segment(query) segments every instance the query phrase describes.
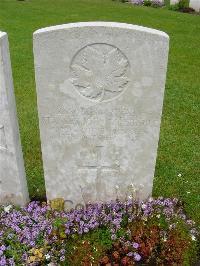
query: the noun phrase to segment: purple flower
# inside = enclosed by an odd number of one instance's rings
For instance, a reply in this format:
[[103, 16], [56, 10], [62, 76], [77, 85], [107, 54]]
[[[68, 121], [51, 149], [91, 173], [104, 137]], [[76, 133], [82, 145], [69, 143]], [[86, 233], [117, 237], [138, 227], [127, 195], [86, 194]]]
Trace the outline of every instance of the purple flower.
[[143, 5], [144, 1], [142, 0], [130, 0], [131, 3], [135, 5]]
[[70, 234], [70, 230], [68, 229], [66, 229], [65, 232], [68, 236]]
[[139, 248], [139, 244], [135, 242], [132, 244], [132, 246], [133, 248], [138, 249]]
[[140, 261], [141, 260], [141, 256], [137, 253], [135, 251], [134, 256], [135, 261]]
[[65, 261], [65, 256], [64, 255], [60, 257], [60, 261]]
[[32, 241], [28, 244], [32, 247], [36, 246], [35, 245], [35, 242], [33, 241]]
[[6, 259], [5, 256], [3, 256], [0, 261], [0, 266], [4, 266], [8, 263], [6, 263]]
[[164, 2], [160, 0], [152, 0], [151, 2], [152, 6], [156, 7], [160, 7], [164, 5]]
[[88, 227], [86, 227], [83, 229], [85, 233], [88, 233], [89, 231]]
[[65, 253], [65, 249], [61, 249], [60, 252], [60, 254], [64, 255]]
[[1, 245], [3, 246], [0, 246], [0, 250], [5, 251], [6, 249], [5, 245]]
[[29, 258], [28, 257], [27, 253], [23, 253], [22, 258], [23, 261], [25, 261]]
[[114, 234], [112, 234], [111, 238], [112, 240], [116, 240], [117, 236]]
[[15, 263], [13, 258], [9, 258], [11, 259], [8, 259], [9, 265], [11, 266], [15, 266]]

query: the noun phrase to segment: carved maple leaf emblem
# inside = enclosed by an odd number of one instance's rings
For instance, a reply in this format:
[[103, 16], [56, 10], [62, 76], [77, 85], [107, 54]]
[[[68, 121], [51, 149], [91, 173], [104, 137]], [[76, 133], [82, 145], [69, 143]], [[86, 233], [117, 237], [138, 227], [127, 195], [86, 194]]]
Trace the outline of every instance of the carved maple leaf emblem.
[[122, 53], [119, 49], [107, 44], [94, 44], [86, 47], [80, 51], [75, 57], [71, 65], [72, 78], [72, 82], [77, 89], [78, 89], [79, 93], [88, 98], [95, 101], [103, 101], [108, 100], [120, 94], [124, 90], [126, 86], [129, 81], [128, 76], [128, 72], [129, 64], [127, 59]]

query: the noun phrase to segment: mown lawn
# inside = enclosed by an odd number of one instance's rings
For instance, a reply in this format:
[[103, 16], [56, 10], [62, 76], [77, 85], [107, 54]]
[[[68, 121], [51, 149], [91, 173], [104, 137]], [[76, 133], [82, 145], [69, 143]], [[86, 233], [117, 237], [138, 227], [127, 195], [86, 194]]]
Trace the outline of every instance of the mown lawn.
[[160, 140], [154, 186], [154, 195], [171, 196], [179, 196], [184, 202], [187, 210], [193, 219], [200, 221], [200, 105], [200, 16], [179, 13], [165, 9], [156, 9], [145, 7], [138, 7], [109, 0], [29, 0], [25, 1], [9, 0], [0, 0], [0, 30], [8, 32], [9, 36], [15, 88], [21, 135], [27, 175], [30, 194], [32, 198], [43, 198], [45, 194], [40, 146], [36, 100], [32, 46], [32, 34], [36, 29], [52, 25], [81, 21], [115, 21], [136, 24], [163, 30], [170, 35], [170, 49], [168, 71]]

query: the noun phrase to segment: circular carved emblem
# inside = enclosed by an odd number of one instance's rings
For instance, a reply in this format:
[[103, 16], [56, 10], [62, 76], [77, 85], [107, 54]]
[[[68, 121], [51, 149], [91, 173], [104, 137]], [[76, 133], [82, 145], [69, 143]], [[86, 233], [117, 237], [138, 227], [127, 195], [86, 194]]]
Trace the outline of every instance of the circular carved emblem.
[[126, 57], [118, 48], [108, 44], [100, 43], [92, 44], [85, 47], [78, 51], [73, 58], [70, 68], [71, 68], [71, 80], [73, 84], [80, 94], [86, 98], [90, 100], [98, 102], [102, 102], [110, 100], [116, 97], [122, 93], [126, 88], [129, 81], [130, 69], [129, 63]]

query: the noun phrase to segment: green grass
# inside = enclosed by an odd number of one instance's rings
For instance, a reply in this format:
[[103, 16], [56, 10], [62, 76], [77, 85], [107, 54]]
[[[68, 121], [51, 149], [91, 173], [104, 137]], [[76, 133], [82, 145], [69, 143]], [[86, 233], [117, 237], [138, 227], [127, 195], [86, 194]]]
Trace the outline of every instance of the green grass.
[[[170, 35], [170, 47], [168, 71], [161, 130], [154, 186], [154, 195], [177, 196], [184, 201], [188, 212], [196, 221], [200, 221], [200, 176], [199, 171], [200, 151], [200, 139], [198, 135], [200, 131], [200, 108], [199, 104], [200, 100], [200, 16], [185, 14], [163, 9], [156, 9], [145, 7], [138, 7], [109, 0], [29, 0], [25, 1], [7, 0], [0, 0], [0, 30], [8, 32], [9, 35], [14, 81], [22, 143], [30, 194], [32, 198], [44, 197], [45, 193], [41, 157], [35, 87], [32, 47], [32, 34], [36, 29], [52, 25], [81, 21], [115, 21], [136, 24], [163, 30]], [[180, 172], [183, 177], [177, 177]]]

